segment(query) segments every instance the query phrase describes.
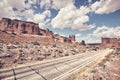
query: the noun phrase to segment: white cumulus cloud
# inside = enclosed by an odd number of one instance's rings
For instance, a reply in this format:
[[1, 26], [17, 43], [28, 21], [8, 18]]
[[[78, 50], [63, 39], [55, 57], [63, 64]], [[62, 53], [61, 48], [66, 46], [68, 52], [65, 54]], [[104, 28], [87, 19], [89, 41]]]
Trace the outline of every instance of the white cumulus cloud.
[[120, 37], [120, 26], [116, 27], [112, 27], [102, 26], [103, 27], [98, 27], [93, 33], [92, 35], [95, 37], [111, 37], [113, 38], [118, 37], [116, 38]]
[[56, 9], [60, 9], [65, 7], [67, 5], [75, 2], [75, 0], [51, 0], [53, 1], [52, 6], [52, 8]]
[[40, 2], [40, 6], [41, 8], [50, 9], [54, 9], [58, 10], [66, 6], [67, 5], [75, 2], [75, 0], [41, 0]]
[[93, 11], [97, 14], [108, 14], [116, 11], [120, 9], [120, 0], [99, 0], [101, 1], [97, 1], [91, 5], [91, 7], [92, 11]]
[[70, 4], [65, 7], [60, 9], [60, 10], [55, 18], [53, 18], [51, 23], [53, 28], [60, 28], [61, 29], [68, 28], [81, 30], [85, 30], [90, 29], [95, 27], [95, 25], [93, 24], [90, 25], [86, 24], [85, 23], [89, 21], [89, 16], [87, 14], [89, 13], [90, 9], [88, 7], [84, 6], [82, 6], [78, 9], [72, 4]]
[[0, 11], [1, 9], [0, 14], [0, 19], [4, 17], [8, 17], [12, 18], [16, 17], [17, 18], [11, 6], [10, 7], [7, 0], [1, 0], [0, 3]]
[[49, 9], [50, 8], [52, 4], [51, 5], [52, 1], [53, 0], [41, 0], [40, 3], [40, 7], [43, 8]]
[[91, 33], [85, 36], [82, 36], [82, 33], [81, 36], [77, 36], [76, 39], [77, 37], [77, 41], [85, 40], [87, 44], [88, 43], [96, 43], [101, 42], [101, 38], [103, 37], [116, 38], [120, 38], [120, 26], [115, 27], [101, 26], [103, 27], [98, 27]]
[[45, 12], [39, 13], [35, 13], [31, 15], [34, 17], [27, 18], [27, 21], [31, 21], [39, 24], [39, 27], [42, 28], [49, 25], [50, 21], [49, 17], [51, 17], [51, 12], [48, 10], [43, 11]]
[[[26, 9], [27, 9], [31, 6], [29, 4], [25, 4], [25, 0], [1, 0], [0, 3], [0, 11], [1, 9], [0, 14], [0, 19], [4, 17], [15, 19], [20, 19], [21, 14], [20, 11]], [[18, 10], [16, 11], [12, 10], [14, 9]]]
[[5, 0], [9, 3], [7, 4], [19, 10], [23, 10], [25, 8], [29, 7], [29, 6], [25, 4], [25, 0]]

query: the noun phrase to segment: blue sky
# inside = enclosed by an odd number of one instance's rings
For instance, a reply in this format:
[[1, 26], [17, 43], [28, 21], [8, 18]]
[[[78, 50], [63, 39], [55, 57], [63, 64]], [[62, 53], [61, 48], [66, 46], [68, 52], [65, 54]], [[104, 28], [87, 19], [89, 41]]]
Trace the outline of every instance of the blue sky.
[[68, 36], [69, 34], [73, 34], [76, 35], [76, 40], [79, 42], [81, 42], [81, 40], [85, 40], [88, 43], [100, 42], [101, 41], [101, 37], [113, 37], [120, 38], [120, 4], [119, 6], [120, 0], [1, 0], [0, 3], [0, 10], [1, 8], [0, 15], [0, 19], [2, 19], [4, 17], [14, 19], [18, 19], [26, 21], [31, 21], [39, 24], [39, 27], [44, 29], [48, 28], [53, 31], [53, 32], [61, 35]]

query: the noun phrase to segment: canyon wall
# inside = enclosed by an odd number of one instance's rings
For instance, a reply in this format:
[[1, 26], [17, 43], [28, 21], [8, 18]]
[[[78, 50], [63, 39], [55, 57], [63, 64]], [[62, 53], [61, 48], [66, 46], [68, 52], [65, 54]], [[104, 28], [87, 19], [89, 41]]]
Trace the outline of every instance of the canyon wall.
[[101, 46], [104, 47], [120, 47], [120, 38], [102, 38]]
[[7, 18], [3, 18], [0, 23], [0, 30], [5, 31], [10, 33], [21, 34], [32, 34], [39, 35], [40, 33], [39, 29], [38, 24], [31, 22], [24, 22], [26, 21], [16, 20], [17, 19], [13, 20]]
[[41, 36], [48, 37], [52, 38], [50, 39], [54, 41], [52, 42], [61, 42], [74, 43], [75, 41], [75, 35], [69, 35], [69, 37], [59, 36], [61, 35], [55, 34], [47, 28], [46, 30], [44, 29], [40, 29], [38, 25], [38, 24], [31, 22], [24, 21], [13, 19], [15, 20], [12, 20], [8, 18], [3, 18], [0, 22], [0, 31], [1, 31], [5, 32], [19, 35], [22, 34], [38, 35]]

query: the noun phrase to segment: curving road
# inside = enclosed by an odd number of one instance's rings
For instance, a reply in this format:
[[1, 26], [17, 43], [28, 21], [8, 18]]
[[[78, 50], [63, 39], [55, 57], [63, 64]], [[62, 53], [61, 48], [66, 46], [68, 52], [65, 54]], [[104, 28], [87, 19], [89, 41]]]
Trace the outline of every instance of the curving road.
[[95, 62], [102, 57], [103, 57], [109, 54], [112, 50], [110, 49], [106, 49], [104, 50], [100, 50], [92, 52], [89, 52], [81, 54], [69, 56], [60, 58], [50, 61], [43, 63], [38, 63], [33, 65], [31, 64], [32, 65], [27, 65], [20, 67], [15, 67], [8, 69], [0, 69], [0, 80], [59, 80], [66, 76], [67, 76], [72, 73], [79, 69], [79, 70], [85, 68], [85, 66], [91, 65]]

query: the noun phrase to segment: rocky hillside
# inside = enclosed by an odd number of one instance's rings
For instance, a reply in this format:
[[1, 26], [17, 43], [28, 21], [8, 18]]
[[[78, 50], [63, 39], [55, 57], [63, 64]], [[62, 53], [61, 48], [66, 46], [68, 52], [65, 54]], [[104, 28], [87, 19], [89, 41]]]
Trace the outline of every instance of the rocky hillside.
[[11, 66], [15, 66], [21, 64], [32, 62], [40, 61], [43, 60], [52, 59], [65, 56], [73, 55], [78, 54], [85, 51], [85, 47], [79, 45], [79, 42], [77, 45], [75, 42], [75, 37], [74, 35], [70, 35], [69, 37], [60, 36], [59, 34], [55, 34], [51, 31], [48, 29], [44, 30], [39, 28], [38, 24], [31, 22], [27, 22], [19, 20], [12, 20], [7, 18], [3, 18], [0, 22], [0, 68], [3, 68]]
[[32, 42], [27, 42], [23, 44], [18, 43], [20, 42], [9, 43], [4, 41], [0, 41], [0, 68], [4, 68], [12, 66], [15, 66], [23, 64], [28, 63], [39, 61], [51, 59], [54, 59], [60, 57], [67, 56], [71, 55], [80, 54], [80, 52], [84, 52], [85, 51], [85, 47], [81, 46], [75, 46], [73, 45], [69, 46], [71, 45], [68, 46], [64, 44], [60, 45], [60, 44], [53, 43], [55, 44], [45, 43], [40, 43], [36, 41]]
[[[73, 35], [71, 35], [68, 37], [61, 36], [57, 34], [55, 34], [51, 31], [49, 29], [43, 30], [45, 29], [40, 29], [38, 25], [38, 24], [32, 22], [28, 22], [14, 19], [15, 20], [12, 20], [8, 18], [3, 18], [0, 22], [0, 31], [13, 34], [18, 35], [26, 34], [33, 35], [37, 35], [41, 37], [42, 36], [47, 37], [48, 37], [48, 36], [52, 38], [53, 42], [65, 42], [72, 43], [73, 42], [74, 44], [75, 40], [75, 36]], [[41, 39], [43, 38], [39, 38]]]

